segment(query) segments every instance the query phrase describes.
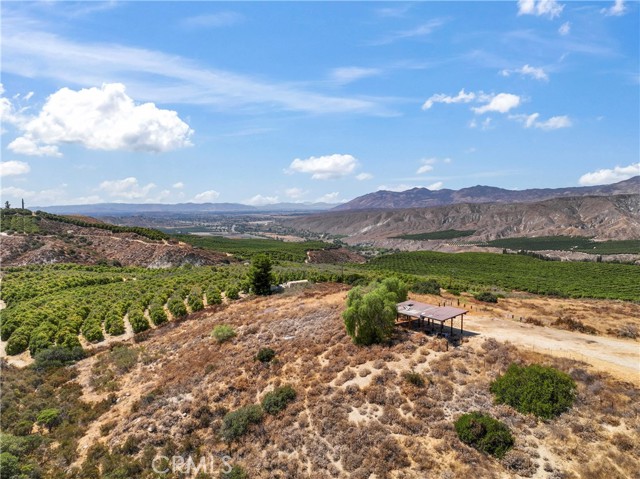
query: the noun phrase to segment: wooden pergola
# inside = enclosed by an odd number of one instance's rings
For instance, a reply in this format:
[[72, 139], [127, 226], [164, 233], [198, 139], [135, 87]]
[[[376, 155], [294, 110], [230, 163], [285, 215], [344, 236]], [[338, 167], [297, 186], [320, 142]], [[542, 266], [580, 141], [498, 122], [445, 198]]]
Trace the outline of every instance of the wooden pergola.
[[469, 312], [466, 310], [449, 306], [437, 306], [412, 300], [408, 300], [397, 304], [397, 316], [398, 320], [402, 316], [406, 317], [409, 321], [418, 320], [418, 325], [424, 327], [424, 320], [426, 319], [431, 331], [436, 322], [440, 322], [440, 333], [443, 333], [444, 323], [450, 320], [450, 334], [453, 335], [453, 322], [456, 317], [460, 316], [460, 335], [463, 336], [463, 326], [464, 314]]

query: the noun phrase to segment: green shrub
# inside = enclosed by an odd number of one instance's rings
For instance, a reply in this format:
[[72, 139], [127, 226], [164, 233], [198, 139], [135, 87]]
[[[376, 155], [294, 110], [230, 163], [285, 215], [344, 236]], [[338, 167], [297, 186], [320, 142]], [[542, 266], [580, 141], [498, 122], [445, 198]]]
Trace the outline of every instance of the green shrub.
[[507, 426], [490, 416], [477, 412], [473, 412], [462, 415], [454, 424], [457, 434], [461, 441], [481, 451], [499, 458], [502, 458], [505, 454], [514, 444], [514, 440]]
[[250, 425], [258, 423], [262, 420], [263, 415], [263, 411], [260, 405], [249, 405], [232, 412], [227, 413], [223, 419], [220, 434], [225, 441], [231, 441], [240, 437], [246, 433]]
[[167, 315], [162, 303], [155, 302], [150, 305], [149, 310], [149, 314], [151, 319], [153, 323], [157, 326], [164, 323], [168, 321]]
[[39, 351], [35, 356], [34, 368], [38, 370], [50, 369], [70, 364], [84, 358], [86, 355], [85, 351], [79, 346], [71, 349], [61, 346], [52, 346], [54, 347]]
[[105, 328], [106, 332], [113, 336], [123, 335], [125, 331], [123, 316], [117, 309], [108, 313], [105, 319]]
[[135, 334], [146, 330], [150, 328], [149, 322], [141, 309], [136, 308], [129, 311], [128, 315], [128, 319]]
[[270, 348], [261, 348], [258, 352], [256, 356], [256, 360], [261, 361], [259, 362], [267, 363], [271, 361], [275, 356], [275, 354], [276, 354], [274, 350]]
[[169, 299], [167, 306], [173, 317], [177, 319], [181, 318], [187, 315], [187, 310], [183, 300], [182, 300], [178, 294]]
[[23, 352], [27, 349], [29, 345], [30, 335], [27, 328], [21, 327], [16, 329], [13, 333], [9, 338], [6, 347], [6, 353], [9, 355], [15, 355], [19, 354]]
[[192, 288], [187, 299], [188, 304], [192, 312], [201, 311], [204, 307], [201, 288], [196, 286]]
[[415, 282], [411, 288], [411, 291], [418, 294], [425, 294], [440, 295], [441, 285], [435, 280], [432, 279], [428, 280]]
[[414, 371], [408, 371], [403, 373], [403, 377], [408, 383], [412, 384], [417, 387], [424, 387], [425, 385], [425, 381], [424, 377], [420, 374]]
[[222, 472], [220, 475], [220, 479], [248, 479], [248, 475], [244, 469], [240, 466], [234, 465], [229, 472]]
[[221, 293], [219, 289], [215, 287], [209, 288], [206, 293], [207, 303], [209, 305], [217, 304], [221, 304], [222, 302], [222, 298]]
[[262, 407], [268, 414], [275, 415], [284, 409], [289, 402], [293, 401], [296, 397], [296, 391], [289, 385], [285, 385], [270, 392], [265, 395], [262, 401]]
[[100, 321], [97, 317], [93, 316], [86, 319], [82, 327], [82, 333], [86, 339], [90, 342], [99, 342], [105, 339], [102, 330]]
[[48, 408], [50, 409], [45, 409], [40, 412], [37, 417], [37, 422], [42, 425], [46, 427], [50, 430], [61, 422], [61, 410], [54, 408]]
[[231, 286], [229, 287], [228, 287], [225, 293], [226, 297], [231, 300], [235, 300], [239, 299], [239, 290], [237, 286]]
[[576, 393], [576, 385], [572, 378], [566, 374], [551, 367], [546, 367], [536, 364], [528, 366], [519, 366], [515, 364], [511, 364], [505, 373], [491, 384], [490, 389], [495, 396], [496, 402], [510, 405], [523, 414], [531, 413], [542, 418], [549, 419], [562, 413], [572, 406]]
[[233, 327], [229, 325], [216, 325], [212, 331], [211, 336], [215, 338], [218, 343], [222, 343], [236, 336], [236, 333]]
[[494, 294], [490, 292], [484, 291], [486, 292], [481, 292], [475, 295], [474, 296], [475, 299], [479, 301], [490, 303], [497, 303], [498, 301], [498, 297]]
[[41, 324], [31, 333], [29, 343], [29, 349], [32, 356], [34, 356], [39, 351], [52, 347], [55, 343], [55, 337], [57, 329], [57, 326], [47, 322]]

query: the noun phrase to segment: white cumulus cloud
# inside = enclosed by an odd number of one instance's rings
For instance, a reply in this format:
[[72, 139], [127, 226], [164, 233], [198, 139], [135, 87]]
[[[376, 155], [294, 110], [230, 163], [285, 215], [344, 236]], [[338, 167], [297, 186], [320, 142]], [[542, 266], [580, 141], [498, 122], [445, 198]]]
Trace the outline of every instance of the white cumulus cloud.
[[427, 110], [431, 108], [435, 103], [443, 103], [447, 104], [460, 103], [468, 103], [472, 101], [476, 98], [476, 94], [473, 92], [466, 93], [463, 87], [456, 96], [450, 96], [443, 94], [435, 94], [425, 101], [425, 102], [422, 106], [422, 110]]
[[609, 8], [603, 8], [600, 12], [608, 16], [620, 16], [624, 15], [627, 11], [624, 0], [615, 0], [613, 5]]
[[623, 167], [616, 166], [610, 169], [602, 169], [582, 175], [579, 179], [579, 184], [587, 186], [592, 185], [609, 184], [625, 180], [637, 175], [640, 175], [640, 162]]
[[142, 187], [134, 176], [118, 180], [106, 180], [101, 182], [98, 189], [105, 192], [111, 197], [128, 200], [139, 199], [146, 199], [149, 194], [157, 185], [150, 183]]
[[292, 173], [294, 172], [311, 174], [313, 179], [321, 180], [341, 178], [350, 174], [355, 170], [358, 165], [357, 159], [351, 155], [347, 154], [335, 154], [317, 157], [312, 157], [305, 159], [294, 159], [288, 168], [288, 172]]
[[184, 183], [182, 182], [177, 182], [172, 185], [172, 188], [176, 189], [180, 189], [184, 188]]
[[500, 93], [490, 98], [489, 102], [480, 107], [474, 107], [473, 111], [478, 114], [483, 114], [489, 112], [494, 112], [505, 113], [520, 105], [520, 96], [508, 93]]
[[526, 15], [547, 16], [552, 19], [558, 16], [562, 13], [564, 6], [560, 4], [555, 0], [518, 0], [518, 15]]
[[125, 92], [125, 86], [119, 83], [103, 84], [101, 88], [91, 88], [75, 91], [64, 87], [48, 97], [40, 113], [19, 127], [23, 134], [8, 146], [13, 152], [31, 155], [48, 155], [59, 156], [58, 145], [66, 143], [76, 143], [93, 150], [126, 150], [152, 152], [162, 152], [191, 145], [190, 138], [193, 132], [189, 126], [179, 118], [175, 111], [159, 109], [152, 103], [136, 104]]
[[442, 181], [438, 181], [427, 186], [426, 188], [430, 190], [435, 191], [440, 190], [443, 186], [444, 185]]
[[19, 161], [12, 160], [10, 161], [0, 162], [0, 177], [15, 176], [25, 174], [30, 172], [30, 165], [27, 163]]
[[192, 201], [195, 203], [202, 203], [211, 202], [217, 199], [220, 195], [220, 193], [214, 190], [208, 190], [203, 192], [202, 192], [195, 195]]

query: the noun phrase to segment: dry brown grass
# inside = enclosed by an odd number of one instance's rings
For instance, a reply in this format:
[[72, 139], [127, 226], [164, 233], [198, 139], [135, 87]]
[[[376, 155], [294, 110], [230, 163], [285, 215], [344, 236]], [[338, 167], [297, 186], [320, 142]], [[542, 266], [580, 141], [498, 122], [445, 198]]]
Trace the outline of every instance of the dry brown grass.
[[[366, 348], [354, 346], [346, 336], [340, 315], [347, 291], [339, 285], [321, 285], [290, 295], [248, 300], [153, 333], [144, 344], [145, 354], [157, 359], [142, 362], [120, 378], [119, 404], [99, 421], [112, 425], [109, 433], [96, 422], [91, 442], [101, 441], [113, 450], [124, 445], [128, 437], [136, 437], [137, 458], [162, 451], [228, 454], [255, 478], [370, 478], [516, 477], [633, 477], [640, 468], [640, 423], [638, 416], [640, 393], [636, 385], [616, 381], [577, 362], [523, 351], [496, 341], [475, 337], [457, 348], [444, 348], [442, 342], [411, 331], [399, 330], [392, 344]], [[509, 407], [494, 405], [488, 385], [513, 362], [550, 364], [569, 373], [579, 385], [575, 408], [551, 423], [520, 415]], [[500, 463], [459, 442], [451, 422], [462, 413], [472, 410], [486, 411], [509, 425], [516, 439], [515, 449]], [[270, 416], [237, 441], [228, 445], [217, 436], [225, 412], [259, 402], [265, 393], [283, 384], [291, 384], [297, 392], [296, 400], [277, 416]], [[219, 345], [208, 336], [213, 326], [222, 323], [233, 325], [238, 334], [234, 339]], [[267, 346], [278, 352], [278, 362], [265, 364], [254, 361], [255, 351]], [[408, 383], [402, 374], [412, 369], [426, 379], [421, 388]], [[85, 376], [99, 356], [87, 360], [79, 366]], [[84, 385], [93, 401], [100, 397]]]

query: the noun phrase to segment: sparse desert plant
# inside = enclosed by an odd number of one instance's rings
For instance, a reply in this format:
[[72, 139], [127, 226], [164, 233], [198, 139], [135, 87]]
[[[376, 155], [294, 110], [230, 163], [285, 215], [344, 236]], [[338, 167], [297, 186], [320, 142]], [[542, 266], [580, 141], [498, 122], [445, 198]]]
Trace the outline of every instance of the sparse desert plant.
[[486, 291], [474, 295], [474, 298], [479, 301], [490, 303], [497, 303], [498, 301], [498, 297], [494, 294], [490, 292]]
[[289, 402], [293, 401], [296, 397], [296, 391], [289, 385], [285, 385], [270, 392], [265, 395], [262, 401], [262, 407], [268, 414], [275, 415], [284, 409]]
[[267, 363], [271, 361], [275, 356], [276, 354], [274, 350], [270, 348], [261, 348], [256, 355], [255, 359], [263, 363]]
[[490, 389], [494, 395], [497, 403], [507, 404], [524, 414], [531, 413], [542, 418], [549, 419], [562, 413], [572, 406], [576, 393], [576, 384], [570, 376], [554, 368], [534, 364], [527, 366], [520, 366], [516, 364], [511, 364], [504, 375], [500, 376], [491, 384]]
[[553, 322], [553, 326], [563, 329], [581, 332], [587, 334], [597, 334], [597, 330], [594, 328], [585, 324], [579, 320], [575, 320], [571, 318], [559, 317]]
[[627, 323], [619, 328], [617, 334], [619, 337], [635, 339], [638, 337], [638, 328], [635, 324]]
[[248, 405], [226, 414], [223, 419], [220, 434], [225, 441], [232, 441], [240, 437], [246, 433], [250, 425], [258, 423], [263, 419], [263, 411], [260, 405]]
[[477, 412], [472, 412], [463, 415], [455, 421], [454, 426], [460, 440], [465, 443], [485, 453], [501, 458], [514, 445], [514, 440], [507, 426], [490, 416]]
[[405, 371], [402, 376], [405, 380], [409, 383], [417, 387], [425, 387], [425, 381], [424, 377], [420, 374], [414, 371]]
[[218, 343], [222, 343], [231, 339], [236, 336], [236, 332], [232, 326], [223, 324], [224, 325], [218, 325], [213, 328], [211, 335]]

